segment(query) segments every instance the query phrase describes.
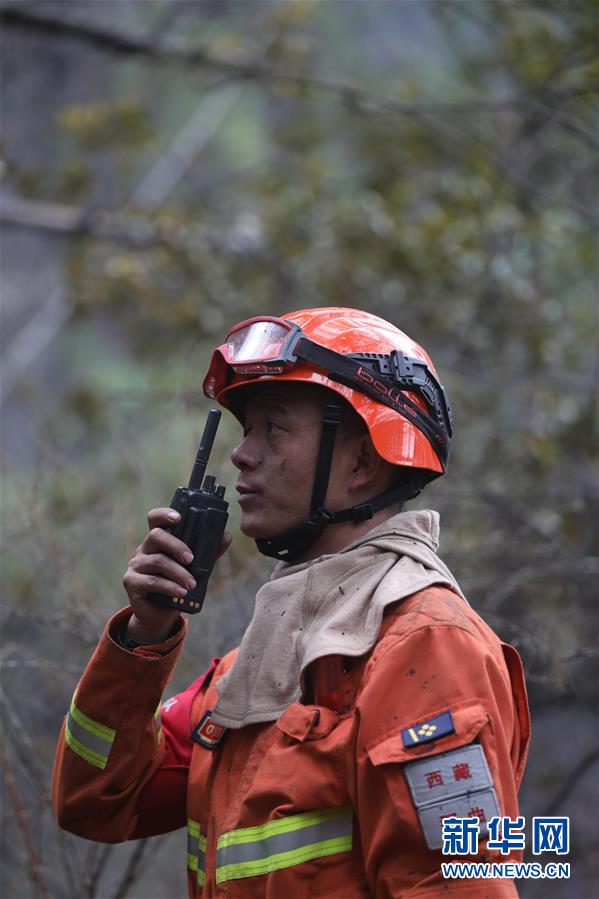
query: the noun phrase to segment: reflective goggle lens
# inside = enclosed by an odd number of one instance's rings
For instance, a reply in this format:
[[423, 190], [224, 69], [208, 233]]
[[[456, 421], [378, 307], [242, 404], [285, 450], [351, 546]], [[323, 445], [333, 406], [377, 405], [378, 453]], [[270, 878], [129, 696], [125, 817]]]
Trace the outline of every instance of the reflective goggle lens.
[[269, 321], [258, 321], [249, 324], [232, 332], [227, 336], [225, 344], [225, 353], [229, 363], [235, 365], [253, 362], [263, 362], [276, 359], [281, 355], [285, 342], [289, 335], [291, 328], [281, 323]]

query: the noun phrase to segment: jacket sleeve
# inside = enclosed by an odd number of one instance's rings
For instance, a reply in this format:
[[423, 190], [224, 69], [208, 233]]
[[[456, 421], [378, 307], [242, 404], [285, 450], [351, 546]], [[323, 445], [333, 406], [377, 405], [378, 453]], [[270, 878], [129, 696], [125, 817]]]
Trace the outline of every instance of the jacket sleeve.
[[[361, 846], [370, 889], [377, 899], [406, 896], [430, 899], [443, 896], [501, 899], [518, 895], [511, 880], [443, 880], [440, 862], [453, 860], [441, 854], [441, 818], [448, 816], [464, 817], [501, 815], [518, 816], [517, 788], [522, 772], [528, 739], [528, 716], [523, 684], [513, 681], [499, 644], [487, 646], [464, 628], [432, 625], [417, 629], [407, 636], [389, 635], [380, 642], [368, 664], [357, 708], [359, 713], [354, 790], [354, 800], [360, 824]], [[478, 856], [458, 857], [458, 861], [516, 861], [522, 857], [517, 851], [506, 857], [487, 851], [485, 840], [480, 840]], [[478, 774], [471, 765], [472, 758], [479, 763]]]
[[206, 671], [182, 692], [169, 699], [161, 706], [160, 717], [165, 749], [163, 757], [159, 767], [140, 793], [137, 809], [138, 819], [133, 838], [146, 837], [175, 830], [187, 824], [187, 784], [193, 746], [191, 738], [192, 722], [191, 717], [193, 702], [200, 692], [204, 695], [220, 660], [215, 657]]
[[[140, 799], [160, 768], [171, 769], [170, 777], [181, 780], [172, 770], [178, 768], [186, 769], [185, 760], [177, 755], [177, 737], [168, 732], [167, 739], [160, 720], [160, 701], [181, 650], [186, 626], [183, 618], [176, 634], [158, 646], [138, 648], [132, 653], [116, 643], [116, 635], [130, 617], [131, 609], [123, 609], [109, 621], [94, 653], [76, 689], [58, 741], [53, 773], [52, 792], [54, 811], [61, 827], [88, 839], [112, 843], [143, 835], [150, 818], [151, 801], [146, 807], [146, 822], [140, 820]], [[184, 805], [182, 812], [171, 807], [163, 819], [163, 826], [151, 832], [163, 832], [185, 823]], [[182, 797], [180, 788], [173, 796]]]

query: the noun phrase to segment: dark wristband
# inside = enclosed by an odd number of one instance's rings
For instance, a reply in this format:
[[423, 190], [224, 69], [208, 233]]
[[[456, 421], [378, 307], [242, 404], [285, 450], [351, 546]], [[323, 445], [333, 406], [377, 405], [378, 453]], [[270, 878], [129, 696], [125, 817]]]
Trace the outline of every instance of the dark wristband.
[[117, 633], [117, 639], [118, 645], [127, 650], [132, 651], [139, 647], [145, 645], [135, 641], [131, 639], [126, 639], [126, 633], [128, 625], [128, 621]]
[[[122, 628], [116, 634], [118, 645], [131, 652], [138, 648], [157, 644], [142, 643], [126, 637], [126, 633], [128, 626], [128, 622], [126, 622]], [[159, 642], [163, 643], [175, 636], [175, 635], [180, 629], [179, 623], [177, 621], [165, 639]], [[170, 649], [160, 654], [167, 655]]]

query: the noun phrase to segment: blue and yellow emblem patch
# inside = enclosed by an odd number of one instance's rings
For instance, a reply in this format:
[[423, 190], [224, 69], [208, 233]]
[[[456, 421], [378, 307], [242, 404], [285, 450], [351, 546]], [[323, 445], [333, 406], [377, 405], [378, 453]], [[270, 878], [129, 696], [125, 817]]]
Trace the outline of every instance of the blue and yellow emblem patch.
[[207, 710], [202, 717], [199, 723], [193, 729], [191, 735], [192, 740], [198, 743], [204, 747], [211, 750], [217, 749], [226, 734], [227, 729], [211, 722], [212, 710]]
[[437, 716], [414, 725], [401, 731], [401, 735], [403, 746], [407, 748], [425, 742], [429, 742], [447, 735], [454, 732], [455, 728], [450, 710]]

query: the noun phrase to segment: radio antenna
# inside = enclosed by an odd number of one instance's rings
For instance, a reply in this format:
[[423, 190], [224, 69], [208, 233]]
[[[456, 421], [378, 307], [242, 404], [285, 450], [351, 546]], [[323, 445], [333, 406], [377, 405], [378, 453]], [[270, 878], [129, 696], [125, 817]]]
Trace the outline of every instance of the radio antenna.
[[196, 457], [188, 485], [188, 489], [195, 489], [200, 490], [209, 458], [212, 448], [221, 416], [220, 410], [212, 408], [209, 412]]

